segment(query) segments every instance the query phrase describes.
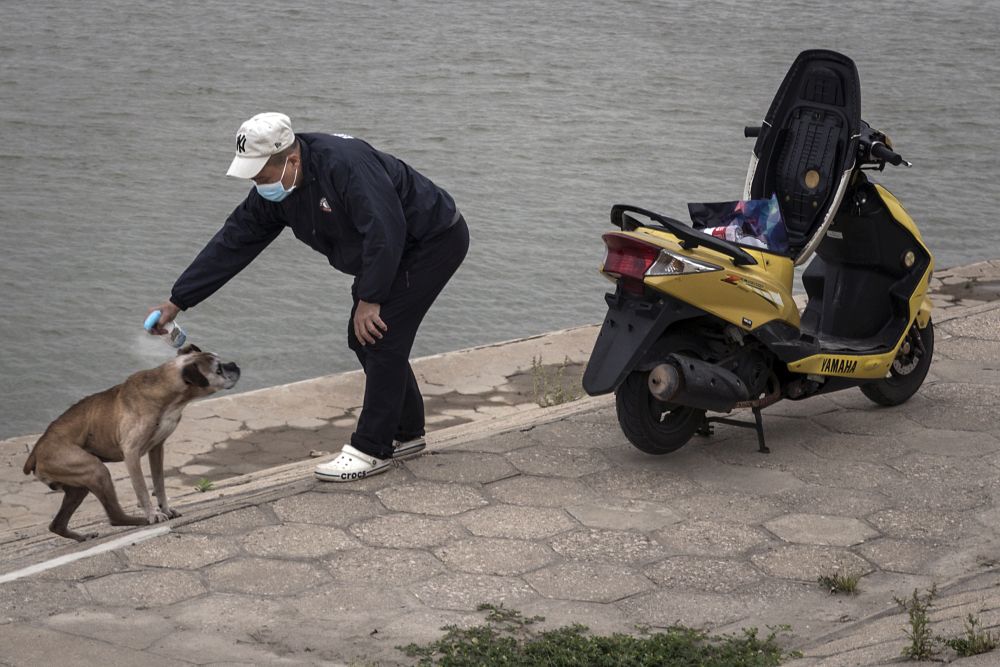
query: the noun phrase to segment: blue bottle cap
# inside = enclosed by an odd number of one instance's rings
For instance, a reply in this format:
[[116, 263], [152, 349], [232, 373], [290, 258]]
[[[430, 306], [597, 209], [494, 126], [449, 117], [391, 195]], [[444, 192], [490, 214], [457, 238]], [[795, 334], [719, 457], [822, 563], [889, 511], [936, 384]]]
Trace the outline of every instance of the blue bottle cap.
[[144, 329], [147, 331], [151, 331], [153, 327], [157, 324], [160, 318], [161, 314], [161, 310], [156, 310], [149, 314], [149, 315], [144, 322]]

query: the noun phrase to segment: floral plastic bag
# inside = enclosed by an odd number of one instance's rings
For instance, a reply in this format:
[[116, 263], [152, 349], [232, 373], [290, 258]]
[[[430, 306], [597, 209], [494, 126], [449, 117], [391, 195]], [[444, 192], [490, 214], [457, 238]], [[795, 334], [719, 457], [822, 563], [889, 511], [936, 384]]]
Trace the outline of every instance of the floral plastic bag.
[[695, 228], [703, 232], [741, 245], [766, 249], [776, 253], [788, 253], [789, 247], [786, 228], [782, 219], [776, 195], [768, 199], [710, 203], [696, 203], [688, 204], [690, 214]]

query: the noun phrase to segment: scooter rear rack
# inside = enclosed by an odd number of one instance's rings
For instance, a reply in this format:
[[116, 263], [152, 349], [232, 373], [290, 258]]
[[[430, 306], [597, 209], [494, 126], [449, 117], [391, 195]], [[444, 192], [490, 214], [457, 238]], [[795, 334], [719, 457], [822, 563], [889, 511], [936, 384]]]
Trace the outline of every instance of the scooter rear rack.
[[695, 433], [705, 437], [711, 436], [714, 432], [713, 423], [720, 423], [737, 427], [754, 429], [756, 431], [758, 443], [758, 452], [766, 454], [770, 453], [770, 449], [766, 446], [762, 420], [761, 408], [754, 407], [752, 411], [754, 418], [754, 423], [722, 417], [706, 417], [701, 425]]

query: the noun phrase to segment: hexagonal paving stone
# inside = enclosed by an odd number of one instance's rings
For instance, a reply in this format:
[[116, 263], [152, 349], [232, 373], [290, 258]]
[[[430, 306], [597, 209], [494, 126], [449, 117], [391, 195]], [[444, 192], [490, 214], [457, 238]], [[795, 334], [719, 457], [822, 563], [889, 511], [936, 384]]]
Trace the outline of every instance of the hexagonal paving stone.
[[[35, 621], [55, 630], [80, 637], [87, 637], [109, 643], [109, 647], [125, 647], [138, 650], [146, 649], [162, 637], [175, 631], [174, 624], [165, 620], [162, 614], [138, 609], [118, 609], [108, 612], [101, 608], [89, 608], [83, 607]], [[86, 659], [77, 653], [75, 662], [83, 663], [92, 661], [94, 657], [88, 655]], [[51, 656], [55, 654], [51, 647], [46, 646], [46, 655]], [[43, 663], [44, 653], [39, 650], [38, 661]]]
[[425, 605], [439, 609], [474, 610], [484, 603], [516, 608], [520, 602], [534, 598], [536, 594], [532, 588], [519, 578], [484, 575], [452, 573], [439, 576], [412, 587], [413, 592]]
[[99, 604], [110, 606], [153, 607], [169, 605], [204, 593], [205, 589], [198, 577], [191, 572], [168, 571], [142, 571], [113, 574], [84, 583], [83, 585], [88, 594]]
[[539, 568], [557, 558], [556, 554], [544, 545], [522, 540], [517, 540], [479, 537], [450, 543], [434, 550], [434, 554], [450, 568], [461, 571], [480, 574], [513, 575]]
[[227, 535], [238, 534], [257, 527], [273, 524], [275, 520], [258, 507], [252, 506], [218, 515], [180, 527], [177, 531], [184, 532], [196, 532], [216, 535], [220, 534]]
[[[813, 417], [814, 421], [835, 433], [865, 435], [874, 435], [898, 433], [917, 430], [919, 426], [915, 423], [905, 419], [897, 419], [887, 420], [883, 411], [871, 404], [867, 404], [860, 409], [841, 410]], [[832, 400], [840, 399], [831, 395]]]
[[740, 465], [718, 464], [691, 468], [688, 472], [689, 479], [707, 489], [724, 493], [737, 491], [753, 495], [767, 496], [806, 486], [792, 472]]
[[197, 569], [228, 558], [239, 553], [239, 548], [231, 538], [172, 532], [160, 538], [143, 542], [124, 549], [123, 553], [131, 564], [157, 567], [191, 569]]
[[416, 458], [407, 462], [406, 467], [417, 477], [425, 480], [456, 483], [486, 483], [496, 481], [517, 474], [517, 470], [503, 457], [495, 454], [463, 452], [449, 452], [439, 453], [431, 452], [427, 455]]
[[428, 552], [411, 549], [388, 549], [368, 547], [337, 553], [324, 561], [334, 581], [352, 584], [366, 584], [382, 586], [394, 586], [418, 582], [439, 574], [444, 570], [444, 565]]
[[576, 527], [575, 523], [562, 509], [532, 507], [502, 504], [496, 504], [464, 514], [457, 518], [469, 531], [476, 535], [488, 537], [503, 537], [519, 539], [534, 539], [547, 537]]
[[271, 505], [281, 521], [328, 525], [345, 527], [356, 521], [376, 516], [384, 511], [377, 501], [365, 495], [348, 493], [338, 494], [309, 492], [281, 499]]
[[769, 575], [780, 578], [807, 581], [815, 581], [822, 576], [831, 576], [836, 573], [861, 576], [874, 571], [874, 567], [862, 558], [847, 550], [830, 547], [794, 545], [781, 547], [752, 555], [751, 560], [753, 564]]
[[880, 534], [866, 523], [855, 518], [814, 514], [788, 514], [764, 523], [764, 527], [786, 542], [832, 546], [851, 546], [875, 537]]
[[973, 522], [967, 513], [955, 512], [901, 509], [891, 508], [873, 513], [866, 518], [882, 535], [906, 539], [926, 539], [939, 540], [958, 537], [970, 529], [969, 524]]
[[[594, 449], [614, 449], [625, 448], [630, 446], [617, 423], [613, 406], [612, 408], [590, 414], [582, 413], [552, 424], [543, 424], [526, 433], [531, 440], [548, 447], [567, 448], [579, 450], [583, 448]], [[599, 416], [604, 413], [604, 417]]]
[[680, 554], [715, 556], [733, 556], [741, 554], [758, 545], [769, 541], [768, 536], [757, 528], [738, 523], [697, 520], [678, 523], [654, 534], [657, 541], [673, 552]]
[[[584, 477], [581, 481], [593, 490], [590, 496], [634, 499], [657, 502], [663, 502], [667, 504], [687, 494], [697, 492], [701, 488], [685, 476], [663, 469], [633, 469], [611, 468]], [[567, 504], [580, 504], [578, 500]]]
[[929, 428], [944, 429], [957, 432], [960, 437], [975, 437], [975, 435], [963, 431], [977, 431], [994, 432], [996, 428], [996, 413], [992, 410], [984, 410], [981, 406], [972, 405], [939, 404], [933, 403], [920, 410], [908, 413], [908, 417], [921, 426]]
[[658, 584], [673, 589], [690, 589], [708, 592], [721, 593], [735, 591], [752, 583], [763, 580], [764, 576], [750, 565], [742, 561], [707, 558], [699, 556], [678, 556], [663, 560], [645, 568], [644, 574]]
[[950, 551], [946, 545], [935, 543], [929, 544], [914, 540], [899, 540], [884, 538], [864, 544], [857, 549], [861, 555], [877, 565], [883, 571], [917, 574], [933, 574], [927, 570], [928, 564], [946, 557]]
[[244, 635], [273, 623], [273, 619], [280, 617], [288, 617], [290, 610], [285, 600], [276, 600], [265, 597], [216, 592], [178, 604], [170, 610], [170, 619], [172, 623], [166, 625], [171, 632], [182, 629], [225, 635]]
[[493, 453], [502, 453], [537, 444], [520, 431], [514, 431], [491, 436], [477, 440], [459, 443], [449, 449], [454, 451]]
[[242, 558], [211, 566], [205, 572], [205, 577], [211, 590], [261, 595], [292, 595], [324, 582], [328, 578], [318, 567], [305, 563], [259, 558]]
[[363, 633], [367, 640], [371, 630], [379, 628], [387, 620], [421, 608], [417, 599], [404, 588], [338, 583], [313, 588], [289, 600], [288, 604], [296, 609], [306, 622], [318, 619], [322, 620], [321, 629], [326, 632], [336, 632], [343, 638], [355, 633]]
[[671, 590], [660, 590], [648, 594], [635, 596], [621, 601], [615, 604], [639, 624], [660, 628], [666, 628], [678, 625], [697, 628], [718, 627], [745, 617], [751, 610], [751, 604], [743, 597], [727, 593], [687, 593], [682, 596]]
[[522, 475], [488, 485], [485, 490], [493, 497], [502, 502], [517, 505], [526, 505], [546, 507], [563, 507], [591, 502], [600, 496], [578, 480], [551, 478]]
[[845, 516], [862, 516], [891, 505], [891, 499], [880, 491], [875, 490], [867, 491], [855, 489], [845, 494], [842, 488], [819, 487], [810, 485], [806, 488], [789, 492], [781, 495], [781, 499], [790, 507], [806, 513], [824, 513]]
[[[410, 482], [413, 478], [411, 473], [403, 466], [392, 468], [385, 473], [371, 476], [347, 483], [336, 483], [323, 481], [316, 479], [310, 490], [314, 492], [338, 495], [349, 494], [366, 493]], [[328, 459], [316, 459], [317, 464], [333, 458]]]
[[380, 547], [403, 548], [421, 548], [437, 545], [464, 535], [462, 528], [451, 520], [444, 520], [407, 514], [394, 514], [376, 518], [352, 525], [350, 531], [365, 543]]
[[[993, 474], [991, 469], [980, 469], [976, 479], [967, 476], [960, 481], [956, 479], [953, 483], [946, 479], [938, 479], [922, 484], [915, 482], [905, 489], [903, 484], [888, 487], [885, 492], [897, 498], [896, 507], [911, 509], [925, 508], [931, 511], [952, 511], [960, 513], [975, 510], [987, 509], [993, 505], [993, 499], [1000, 494], [1000, 478]], [[975, 465], [984, 462], [994, 463], [994, 458], [984, 458]], [[920, 492], [914, 494], [914, 488], [919, 488]]]
[[[251, 634], [252, 640], [225, 636], [220, 634], [195, 630], [183, 630], [171, 632], [157, 642], [140, 656], [155, 655], [170, 656], [170, 665], [204, 664], [221, 665], [249, 665], [282, 664], [275, 654], [274, 647], [267, 643], [274, 637], [268, 627], [254, 629]], [[145, 660], [139, 660], [135, 663], [145, 663]], [[107, 660], [96, 664], [108, 664]]]
[[24, 618], [30, 620], [63, 612], [69, 609], [87, 606], [89, 602], [85, 593], [73, 582], [67, 581], [24, 578], [0, 585], [0, 623], [13, 619]]
[[488, 501], [479, 494], [476, 490], [469, 486], [425, 482], [381, 489], [376, 494], [385, 506], [391, 510], [404, 512], [442, 516], [448, 516], [486, 505]]
[[624, 566], [612, 563], [598, 562], [569, 561], [551, 566], [523, 576], [541, 595], [550, 598], [596, 602], [612, 602], [652, 588], [653, 584], [646, 578]]
[[555, 448], [543, 445], [520, 449], [506, 455], [508, 460], [523, 473], [535, 475], [566, 477], [579, 477], [608, 468], [609, 464], [599, 451], [585, 449], [563, 448]]
[[58, 579], [75, 582], [106, 575], [128, 569], [125, 560], [119, 556], [119, 552], [111, 551], [102, 553], [82, 559], [51, 569], [38, 573], [35, 577], [42, 579]]
[[559, 535], [551, 540], [551, 545], [555, 551], [567, 557], [582, 560], [600, 560], [636, 564], [654, 561], [668, 555], [668, 551], [655, 541], [638, 532], [612, 530], [582, 529]]
[[358, 546], [357, 542], [340, 529], [329, 526], [290, 523], [285, 525], [262, 527], [247, 534], [241, 540], [242, 548], [249, 554], [258, 556], [276, 558], [314, 558]]
[[664, 504], [628, 499], [614, 499], [570, 507], [566, 510], [583, 525], [593, 528], [626, 530], [653, 531], [681, 521], [683, 517]]

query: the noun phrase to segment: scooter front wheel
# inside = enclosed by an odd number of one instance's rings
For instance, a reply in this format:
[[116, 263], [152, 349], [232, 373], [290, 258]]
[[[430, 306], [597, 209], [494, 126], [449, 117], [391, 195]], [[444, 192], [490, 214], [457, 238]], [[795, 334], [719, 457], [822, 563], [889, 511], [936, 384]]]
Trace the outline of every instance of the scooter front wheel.
[[619, 423], [627, 439], [637, 448], [649, 454], [660, 455], [675, 451], [688, 442], [704, 420], [705, 410], [661, 402], [654, 398], [648, 388], [648, 372], [631, 372], [616, 392], [616, 410]]
[[932, 359], [934, 347], [934, 333], [931, 321], [921, 330], [915, 324], [911, 329], [887, 376], [880, 380], [859, 387], [867, 398], [880, 405], [887, 406], [896, 406], [905, 402], [918, 391], [928, 372]]

